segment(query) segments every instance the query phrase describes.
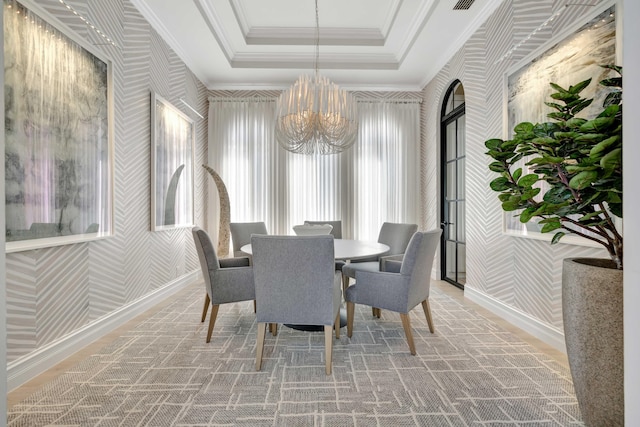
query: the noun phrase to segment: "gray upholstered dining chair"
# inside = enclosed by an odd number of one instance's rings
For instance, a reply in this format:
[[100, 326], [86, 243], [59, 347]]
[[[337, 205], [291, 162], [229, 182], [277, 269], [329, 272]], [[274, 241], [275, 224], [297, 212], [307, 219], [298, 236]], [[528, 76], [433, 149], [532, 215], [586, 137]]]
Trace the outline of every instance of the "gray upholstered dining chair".
[[[379, 233], [378, 242], [388, 245], [391, 250], [379, 256], [365, 259], [353, 260], [349, 263], [343, 266], [342, 269], [344, 288], [348, 287], [350, 278], [355, 278], [357, 271], [381, 271], [380, 267], [387, 259], [401, 259], [410, 240], [418, 228], [417, 224], [383, 222]], [[380, 318], [380, 311], [373, 307], [373, 314]]]
[[257, 309], [256, 316], [258, 324], [256, 352], [256, 371], [261, 369], [264, 344], [267, 324], [287, 323], [297, 325], [323, 325], [325, 338], [325, 371], [327, 375], [331, 374], [333, 338], [333, 328], [339, 339], [339, 311], [341, 298], [340, 273], [334, 269], [334, 238], [330, 235], [298, 236], [262, 236], [254, 235], [251, 239]]
[[[322, 221], [313, 221], [305, 220], [303, 224], [312, 225], [321, 225], [328, 224], [332, 226], [330, 233], [336, 239], [342, 239], [342, 220]], [[346, 263], [344, 260], [335, 260], [335, 269], [342, 272], [342, 269]], [[345, 289], [348, 284], [349, 277], [343, 276], [343, 289]], [[347, 281], [345, 283], [345, 277]]]
[[406, 249], [399, 273], [376, 271], [356, 271], [356, 284], [347, 288], [345, 297], [347, 304], [347, 336], [352, 337], [355, 304], [362, 304], [400, 313], [403, 326], [411, 354], [416, 354], [410, 322], [409, 312], [417, 305], [421, 303], [426, 317], [430, 332], [435, 333], [429, 303], [430, 280], [433, 261], [442, 230], [438, 229], [427, 232], [416, 232], [412, 237]]
[[216, 254], [213, 244], [207, 232], [199, 227], [193, 227], [192, 233], [204, 277], [206, 292], [205, 301], [201, 321], [205, 320], [209, 304], [212, 306], [206, 341], [210, 342], [220, 304], [244, 301], [255, 300], [255, 289], [253, 281], [253, 270], [250, 266], [248, 257], [225, 258], [219, 259]]
[[230, 233], [232, 238], [233, 250], [233, 256], [237, 257], [245, 255], [241, 250], [241, 247], [247, 244], [251, 243], [251, 234], [257, 234], [264, 235], [268, 234], [266, 226], [264, 222], [230, 222]]

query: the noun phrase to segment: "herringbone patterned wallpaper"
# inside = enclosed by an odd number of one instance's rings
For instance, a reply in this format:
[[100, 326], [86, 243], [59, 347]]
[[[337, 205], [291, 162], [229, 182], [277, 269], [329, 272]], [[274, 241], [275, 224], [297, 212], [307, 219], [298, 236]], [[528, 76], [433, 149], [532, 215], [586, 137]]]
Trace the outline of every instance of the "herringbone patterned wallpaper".
[[424, 220], [427, 227], [435, 227], [439, 221], [439, 118], [442, 98], [446, 90], [456, 78], [464, 85], [466, 104], [466, 182], [467, 288], [472, 288], [538, 320], [551, 327], [562, 331], [561, 294], [562, 258], [581, 256], [607, 257], [605, 250], [566, 244], [550, 246], [549, 242], [507, 236], [502, 234], [502, 212], [496, 193], [489, 189], [489, 183], [496, 175], [488, 170], [489, 158], [485, 153], [484, 141], [490, 138], [503, 136], [503, 80], [507, 70], [558, 33], [562, 32], [579, 17], [593, 10], [593, 6], [570, 6], [549, 26], [536, 34], [507, 60], [496, 62], [510, 47], [526, 37], [560, 7], [565, 7], [562, 2], [551, 0], [515, 0], [504, 2], [488, 20], [424, 89], [423, 118], [423, 163], [422, 180], [426, 197]]

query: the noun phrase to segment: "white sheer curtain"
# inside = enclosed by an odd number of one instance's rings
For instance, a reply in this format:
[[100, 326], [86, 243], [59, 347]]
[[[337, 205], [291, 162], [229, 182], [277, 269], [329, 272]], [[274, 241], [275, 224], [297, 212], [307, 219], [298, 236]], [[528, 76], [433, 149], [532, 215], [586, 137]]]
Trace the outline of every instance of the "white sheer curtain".
[[287, 165], [288, 175], [284, 181], [287, 189], [286, 196], [288, 200], [287, 207], [289, 229], [294, 225], [301, 224], [306, 220], [324, 220], [328, 221], [337, 220], [343, 220], [343, 203], [341, 199], [344, 189], [348, 187], [344, 181], [342, 172], [343, 156], [339, 155], [323, 155], [308, 156], [297, 154], [287, 153]]
[[[284, 155], [274, 140], [275, 99], [263, 98], [241, 98], [235, 99], [209, 98], [209, 164], [221, 177], [226, 185], [230, 200], [231, 222], [264, 221], [270, 233], [279, 232], [279, 223], [282, 216], [278, 202], [283, 184], [279, 180], [279, 171]], [[209, 205], [209, 232], [216, 235], [219, 215], [218, 195], [212, 180], [210, 180]]]
[[[220, 175], [226, 184], [230, 197], [232, 221], [264, 221], [271, 233], [292, 234], [292, 226], [307, 220], [343, 220], [343, 237], [376, 240], [382, 222], [417, 222], [419, 202], [419, 141], [420, 137], [419, 104], [414, 101], [359, 101], [359, 138], [355, 146], [346, 153], [326, 156], [307, 156], [285, 152], [274, 139], [275, 101], [271, 99], [240, 98], [236, 99], [210, 98], [209, 119], [209, 163]], [[217, 232], [217, 194], [210, 193], [210, 221], [209, 232]]]
[[366, 240], [376, 240], [382, 222], [404, 222], [417, 223], [420, 203], [419, 194], [419, 176], [420, 110], [418, 101], [400, 100], [377, 100], [367, 101], [361, 100], [359, 104], [359, 132], [358, 141], [349, 154], [351, 176], [349, 181], [353, 183], [347, 190], [351, 192], [350, 215], [351, 234], [354, 238]]

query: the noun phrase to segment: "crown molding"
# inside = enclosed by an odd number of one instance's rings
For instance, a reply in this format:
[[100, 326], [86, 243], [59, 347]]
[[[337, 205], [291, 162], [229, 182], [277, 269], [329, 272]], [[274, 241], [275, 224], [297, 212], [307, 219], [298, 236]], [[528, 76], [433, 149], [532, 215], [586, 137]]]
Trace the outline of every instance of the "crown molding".
[[[314, 46], [316, 43], [316, 29], [307, 27], [294, 27], [284, 28], [262, 27], [254, 27], [243, 36], [247, 45], [307, 45]], [[382, 33], [377, 29], [373, 28], [334, 28], [326, 29], [320, 28], [320, 45], [327, 46], [384, 46], [386, 40]]]
[[[289, 53], [273, 54], [275, 53], [239, 53], [233, 57], [230, 63], [233, 68], [274, 68], [297, 69], [305, 69], [314, 70], [314, 65], [315, 55], [311, 54]], [[319, 63], [319, 69], [356, 69], [379, 70], [394, 70], [399, 68], [399, 64], [394, 55], [388, 54], [357, 54], [349, 53], [337, 54], [322, 54]]]

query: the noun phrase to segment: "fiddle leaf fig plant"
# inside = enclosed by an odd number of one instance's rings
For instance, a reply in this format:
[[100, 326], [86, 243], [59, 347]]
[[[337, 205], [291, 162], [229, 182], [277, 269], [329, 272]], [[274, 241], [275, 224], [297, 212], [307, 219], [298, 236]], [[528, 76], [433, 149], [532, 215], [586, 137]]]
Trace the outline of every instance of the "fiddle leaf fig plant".
[[601, 112], [593, 119], [582, 118], [577, 115], [592, 103], [593, 99], [583, 98], [580, 94], [591, 82], [591, 78], [566, 88], [550, 83], [555, 92], [550, 95], [552, 100], [544, 103], [553, 110], [546, 116], [552, 121], [534, 124], [525, 122], [515, 125], [513, 138], [508, 140], [494, 138], [486, 141], [487, 154], [493, 159], [489, 166], [490, 170], [500, 175], [490, 183], [490, 188], [497, 192], [504, 211], [520, 211], [516, 215], [523, 224], [535, 219], [541, 226], [541, 233], [555, 232], [551, 243], [556, 244], [565, 234], [575, 234], [603, 245], [619, 269], [623, 269], [623, 238], [614, 221], [614, 217], [622, 217], [622, 68], [614, 65], [603, 66], [614, 71], [618, 74], [599, 83], [610, 90], [604, 101]]

